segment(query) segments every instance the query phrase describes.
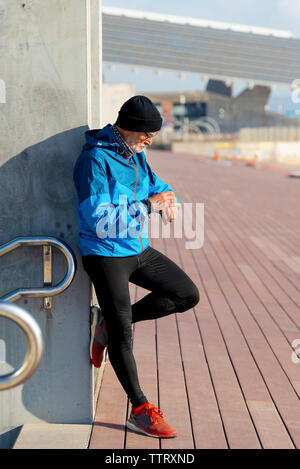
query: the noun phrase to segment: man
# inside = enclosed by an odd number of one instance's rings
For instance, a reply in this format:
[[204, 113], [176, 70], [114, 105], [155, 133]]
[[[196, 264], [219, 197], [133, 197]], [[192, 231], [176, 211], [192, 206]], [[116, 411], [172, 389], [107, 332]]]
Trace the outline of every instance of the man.
[[[146, 96], [134, 96], [122, 105], [115, 125], [109, 124], [102, 129], [86, 132], [86, 142], [74, 168], [74, 182], [76, 186], [80, 241], [79, 245], [83, 266], [93, 283], [101, 311], [91, 337], [91, 362], [97, 367], [101, 366], [106, 345], [111, 364], [132, 405], [131, 415], [127, 422], [129, 428], [154, 437], [169, 438], [176, 436], [176, 431], [167, 424], [160, 409], [150, 404], [140, 388], [136, 365], [132, 350], [132, 324], [139, 321], [156, 319], [177, 312], [183, 312], [191, 308], [199, 302], [199, 290], [183, 270], [167, 257], [150, 246], [145, 227], [148, 214], [159, 211], [165, 222], [175, 221], [180, 205], [179, 200], [168, 184], [159, 179], [147, 163], [144, 148], [151, 145], [153, 139], [162, 126], [162, 119], [156, 107]], [[129, 281], [151, 292], [132, 306], [130, 301]]]

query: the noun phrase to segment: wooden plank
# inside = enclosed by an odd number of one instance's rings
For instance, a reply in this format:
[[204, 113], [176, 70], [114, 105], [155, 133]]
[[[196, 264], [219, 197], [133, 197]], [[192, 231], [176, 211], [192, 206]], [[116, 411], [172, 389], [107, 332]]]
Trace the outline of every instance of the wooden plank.
[[[248, 241], [250, 228], [245, 227], [245, 233], [242, 241], [236, 234], [235, 227], [230, 222], [230, 216], [227, 215], [227, 224], [229, 225], [228, 230], [225, 226], [223, 232], [229, 235], [226, 237], [234, 242], [234, 246], [238, 247], [239, 251], [242, 251], [247, 263], [255, 266], [255, 270], [272, 296], [277, 299], [280, 304], [284, 306], [284, 310], [297, 329], [300, 327], [300, 319], [299, 310], [300, 298], [300, 294], [273, 265], [265, 256], [262, 260], [262, 252], [259, 252], [252, 243]], [[295, 329], [292, 324], [287, 326], [283, 325], [282, 329]]]
[[[97, 403], [89, 449], [124, 449], [125, 446], [126, 426], [128, 399], [126, 393], [121, 385], [107, 356], [101, 385]], [[130, 292], [131, 302], [135, 301], [136, 295], [136, 287], [130, 284]]]
[[[284, 437], [286, 444], [284, 447], [291, 447], [291, 440], [277, 412], [269, 395], [268, 389], [266, 388], [254, 361], [249, 355], [249, 351], [245, 350], [243, 346], [237, 348], [237, 341], [232, 345], [233, 338], [227, 332], [226, 336], [228, 336], [227, 342], [231, 357], [236, 369], [247, 403], [251, 400], [255, 400], [265, 402], [269, 409], [273, 409], [273, 414], [272, 427], [275, 433], [277, 429], [278, 441], [283, 441]], [[275, 371], [272, 372], [279, 375], [281, 379], [284, 379], [283, 375], [275, 358], [272, 362], [272, 352], [268, 349], [268, 345], [252, 317], [235, 290], [229, 284], [225, 284], [219, 276], [219, 272], [223, 270], [217, 263], [214, 255], [210, 253], [209, 258], [213, 269], [220, 283], [232, 310], [238, 321], [250, 349], [250, 353], [257, 359], [258, 353], [253, 352], [252, 344], [262, 349], [262, 354], [265, 358], [269, 355], [268, 366]], [[252, 415], [257, 430], [262, 442], [268, 441], [267, 429], [260, 419], [256, 421], [254, 419], [256, 415]], [[221, 326], [225, 336], [224, 320], [228, 324], [228, 317], [220, 319]], [[286, 386], [288, 393], [290, 390], [288, 384]]]
[[[210, 364], [211, 371], [218, 400], [218, 404], [220, 408], [229, 445], [233, 448], [244, 448], [246, 447], [257, 448], [261, 447], [252, 423], [234, 373], [223, 343], [219, 343], [218, 350], [215, 346], [215, 339], [212, 348], [209, 342], [213, 336], [210, 332], [208, 336], [208, 342], [207, 349], [209, 354], [214, 354]], [[213, 292], [219, 290], [212, 285], [211, 290]], [[222, 355], [222, 345], [224, 349], [224, 353]], [[246, 435], [241, 439], [241, 434]], [[203, 291], [202, 293], [202, 303], [203, 301]], [[184, 192], [181, 193], [185, 196]]]
[[[285, 436], [287, 436], [285, 430], [284, 433], [282, 432], [283, 428], [280, 428], [281, 432], [285, 437], [286, 443], [289, 445], [286, 447], [290, 447], [291, 443], [289, 439]], [[225, 282], [227, 286], [226, 279], [226, 274], [222, 276], [221, 277], [219, 280], [222, 286], [223, 286]], [[211, 253], [209, 253], [209, 256], [211, 256]], [[278, 418], [278, 414], [277, 417], [275, 414], [275, 418], [276, 417]], [[282, 421], [281, 423], [281, 427], [283, 427], [282, 425]], [[281, 441], [280, 439], [279, 441]]]
[[[232, 221], [230, 231], [231, 236], [234, 237], [235, 241], [235, 245], [240, 246], [241, 241], [240, 241], [238, 236], [236, 236], [236, 232], [240, 233], [240, 224], [236, 223], [233, 226], [233, 221]], [[244, 230], [245, 234], [244, 238], [246, 244], [248, 237], [249, 239], [249, 230], [251, 230], [251, 227], [253, 223], [251, 222], [248, 227], [247, 225]], [[226, 218], [228, 222], [231, 218], [226, 211]], [[262, 253], [261, 251], [257, 257], [258, 258], [262, 259]], [[238, 218], [235, 214], [233, 217], [232, 215], [232, 219], [236, 220]], [[280, 287], [281, 286], [280, 282], [280, 278], [278, 281], [279, 285], [279, 289], [278, 290], [282, 291]], [[219, 218], [224, 218], [222, 217], [222, 213], [220, 210], [219, 214]], [[288, 282], [285, 282], [285, 286], [288, 286]], [[297, 314], [297, 318], [299, 322], [299, 314]], [[247, 246], [251, 247], [248, 242]], [[270, 262], [266, 265], [270, 266]], [[276, 289], [273, 289], [275, 292], [276, 294]], [[259, 239], [254, 237], [255, 240]], [[287, 298], [287, 295], [284, 296]]]
[[[209, 274], [208, 265], [205, 265], [205, 261], [201, 258], [200, 264], [203, 275], [202, 280], [204, 287], [202, 291], [202, 305], [205, 311], [210, 303], [218, 322], [211, 320], [205, 324], [201, 317], [201, 309], [199, 310], [198, 317], [203, 336], [204, 343], [208, 358], [211, 372], [226, 433], [230, 448], [260, 448], [260, 444], [258, 439], [245, 402], [235, 370], [232, 365], [232, 357], [230, 357], [227, 347], [233, 343], [236, 348], [235, 356], [245, 365], [243, 358], [248, 352], [239, 330], [231, 318], [226, 304], [214, 281], [212, 273]], [[224, 342], [224, 336], [229, 344], [226, 346]], [[217, 333], [220, 326], [221, 331], [221, 335]], [[223, 318], [223, 322], [220, 321], [220, 314]], [[250, 379], [247, 384], [251, 384]], [[248, 357], [247, 365], [250, 360]]]
[[[240, 263], [244, 261], [242, 260], [241, 253], [245, 255], [247, 263], [253, 261], [249, 255], [247, 249], [240, 248], [238, 253], [236, 247], [236, 243], [232, 241], [233, 234], [226, 236], [223, 229], [219, 236], [222, 238], [222, 243], [232, 257], [236, 259], [236, 264], [239, 268], [250, 285], [263, 304], [256, 300], [252, 294], [251, 297], [256, 303], [251, 305], [251, 310], [259, 312], [257, 315], [258, 322], [262, 324], [264, 331], [270, 335], [276, 335], [281, 333], [285, 339], [289, 349], [291, 350], [290, 339], [286, 332], [288, 331], [295, 337], [299, 334], [299, 330], [296, 325], [292, 322], [284, 309], [280, 307], [273, 297], [269, 293], [260, 280], [253, 268]], [[294, 379], [293, 374], [296, 372], [295, 367], [291, 367], [290, 355], [286, 350], [282, 356], [284, 368], [289, 369], [292, 375], [290, 379]], [[247, 295], [248, 288], [245, 282], [240, 283], [240, 276], [236, 272], [234, 282], [239, 284], [241, 294], [245, 289], [245, 294]], [[289, 312], [292, 312], [291, 306], [294, 306], [294, 311], [296, 314], [296, 306], [291, 304], [287, 297], [284, 304], [288, 306]], [[258, 264], [254, 260], [253, 265], [258, 273], [263, 274]], [[230, 259], [223, 249], [221, 256]], [[218, 226], [215, 224], [216, 230], [218, 230]], [[269, 313], [269, 317], [266, 313], [267, 309]], [[255, 277], [255, 282], [252, 281]]]
[[[269, 184], [266, 190], [270, 193], [268, 198], [271, 202], [268, 207], [268, 210], [258, 210], [251, 218], [251, 224], [257, 228], [260, 233], [263, 228], [263, 233], [273, 238], [277, 245], [279, 241], [281, 247], [290, 251], [293, 246], [296, 249], [299, 244], [298, 226], [295, 222], [299, 217], [299, 207], [297, 204], [297, 192], [290, 191], [293, 187], [290, 182], [290, 180], [286, 181], [281, 180], [280, 185], [286, 184], [284, 190], [281, 189], [284, 194], [284, 199], [282, 196], [279, 204], [273, 201], [274, 197], [278, 191], [278, 184], [273, 182], [273, 187]], [[282, 200], [285, 200], [285, 205], [284, 210], [282, 210]], [[291, 208], [290, 214], [286, 212], [289, 208]], [[246, 214], [241, 211], [240, 215], [244, 216]], [[262, 195], [251, 194], [257, 197]]]
[[[289, 228], [293, 220], [298, 217], [296, 215], [299, 211], [299, 207], [295, 206], [294, 211], [284, 225], [278, 221], [287, 219], [286, 214], [286, 208], [292, 205], [293, 197], [290, 197], [286, 202], [284, 210], [274, 211], [274, 202], [269, 208], [271, 216], [265, 211], [256, 211], [251, 217], [251, 225], [249, 222], [249, 217], [245, 217], [245, 210], [240, 210], [238, 214], [236, 213], [233, 215], [239, 216], [245, 226], [255, 230], [259, 234], [252, 237], [254, 242], [262, 249], [263, 255], [267, 255], [271, 259], [276, 260], [276, 265], [281, 266], [287, 274], [289, 271], [288, 267], [284, 265], [285, 261], [285, 254], [282, 250], [283, 246], [287, 252], [291, 252], [291, 246], [299, 246], [299, 236], [294, 235], [298, 232], [297, 228], [292, 232]], [[296, 273], [290, 270], [290, 273], [294, 274], [294, 278], [298, 278], [296, 275], [299, 269], [299, 264], [295, 263], [293, 258], [287, 263], [291, 262], [291, 268], [295, 267]], [[273, 239], [277, 245], [280, 241], [280, 248], [275, 245], [275, 250], [270, 247], [269, 239]], [[275, 193], [271, 193], [268, 199], [273, 200]], [[260, 236], [262, 233], [263, 228], [264, 240], [260, 240]], [[255, 197], [255, 193], [252, 193], [250, 198]], [[259, 213], [263, 213], [264, 218], [263, 220]], [[265, 238], [265, 234], [268, 234], [268, 239]], [[291, 187], [288, 185], [287, 189]], [[280, 235], [278, 231], [280, 228]], [[277, 187], [275, 189], [277, 192]]]
[[[256, 246], [261, 250], [260, 255], [264, 254], [267, 255], [270, 260], [273, 261], [274, 266], [283, 279], [287, 280], [299, 290], [300, 286], [299, 275], [298, 275], [300, 266], [297, 256], [291, 255], [292, 251], [285, 245], [286, 253], [284, 253], [281, 248], [281, 255], [279, 255], [278, 250], [280, 248], [274, 249], [273, 248], [275, 245], [269, 238], [275, 238], [269, 235], [268, 234], [268, 238], [256, 235], [257, 236], [251, 236], [251, 239]], [[282, 245], [282, 239], [276, 241]], [[287, 237], [286, 233], [283, 239]], [[298, 305], [300, 304], [298, 298]], [[253, 227], [250, 228], [253, 230]]]
[[[177, 430], [178, 434], [177, 438], [167, 439], [161, 439], [161, 449], [174, 449], [178, 448], [185, 449], [194, 449], [194, 444], [189, 412], [182, 362], [178, 338], [178, 334], [175, 314], [157, 319], [157, 342], [158, 364], [159, 405], [168, 423]], [[155, 239], [155, 248], [161, 252], [165, 253], [163, 239]]]
[[[224, 280], [224, 278], [221, 278], [220, 280], [224, 286], [224, 289], [225, 288], [227, 284], [226, 284], [224, 285]], [[211, 257], [211, 252], [208, 253], [209, 257]], [[295, 434], [297, 435], [298, 431], [296, 430]], [[222, 256], [224, 256], [224, 253], [222, 253]], [[237, 283], [237, 279], [236, 282], [234, 283]], [[240, 289], [240, 286], [239, 287]]]
[[[264, 382], [259, 373], [249, 354], [241, 353], [243, 349], [243, 344], [241, 349], [236, 342], [230, 349], [232, 359], [235, 364], [239, 379], [241, 385], [246, 399], [255, 396], [263, 401], [252, 401], [255, 402], [264, 402], [269, 409], [268, 416], [272, 428], [273, 442], [270, 447], [293, 447], [282, 422], [267, 391]], [[269, 447], [269, 430], [265, 426], [263, 418], [261, 418], [260, 414], [254, 414], [254, 412], [249, 404], [251, 401], [247, 400], [247, 404], [264, 448]], [[203, 313], [201, 305], [202, 303], [202, 298], [198, 308], [199, 310], [199, 315], [202, 319]], [[232, 356], [235, 352], [237, 355], [238, 361]], [[186, 251], [185, 260], [188, 254], [188, 251]]]
[[[280, 174], [253, 170], [241, 165], [229, 167], [198, 163], [194, 157], [187, 158], [169, 153], [151, 152], [150, 163], [155, 172], [177, 190], [181, 201], [204, 202], [207, 206], [205, 225], [205, 243], [201, 250], [187, 250], [184, 245], [185, 239], [152, 240], [151, 245], [165, 253], [187, 272], [199, 287], [200, 302], [193, 311], [171, 315], [157, 320], [157, 351], [155, 339], [155, 321], [146, 321], [134, 325], [134, 351], [142, 387], [147, 396], [162, 409], [169, 424], [178, 429], [179, 436], [171, 440], [159, 440], [125, 431], [127, 398], [113, 371], [106, 367], [98, 403], [96, 418], [91, 441], [96, 447], [115, 448], [124, 447], [124, 434], [126, 448], [270, 448], [287, 448], [300, 447], [299, 370], [291, 360], [291, 340], [299, 331], [300, 282], [297, 276], [299, 251], [293, 241], [299, 240], [295, 233], [299, 227], [299, 217], [295, 220], [294, 211], [298, 209], [296, 191]], [[266, 218], [260, 215], [262, 193], [264, 196], [264, 209], [267, 213]], [[138, 298], [148, 293], [139, 288], [134, 291]], [[286, 193], [287, 208], [279, 194], [281, 189]]]
[[[140, 385], [148, 401], [157, 405], [158, 399], [157, 370], [156, 357], [155, 320], [151, 320], [135, 323], [134, 326], [133, 351], [137, 366]], [[149, 437], [126, 429], [126, 449], [159, 449], [159, 440], [155, 438]], [[149, 291], [140, 287], [136, 287], [137, 291], [136, 302], [150, 292]], [[131, 408], [131, 403], [129, 403], [128, 414], [130, 414]]]
[[[213, 312], [204, 316], [203, 311], [211, 312], [211, 307], [207, 298], [205, 289], [201, 287], [200, 292], [201, 299], [199, 307], [197, 309], [199, 322], [211, 371], [218, 400], [218, 404], [220, 408], [227, 437], [230, 447], [248, 447], [252, 445], [255, 447], [260, 447], [258, 440], [249, 415], [238, 383], [222, 337], [222, 332], [218, 329], [218, 325], [214, 317]], [[218, 288], [211, 284], [209, 288], [211, 289], [213, 295], [218, 293]], [[246, 439], [241, 439], [241, 433], [247, 434]], [[240, 415], [243, 416], [241, 424]], [[236, 333], [233, 335], [236, 341]]]
[[[177, 313], [176, 316], [179, 334], [180, 347], [185, 376], [192, 428], [196, 448], [201, 449], [223, 449], [228, 447], [219, 410], [217, 404], [216, 398], [208, 369], [197, 321], [193, 308], [183, 313]], [[187, 256], [187, 251], [179, 251], [176, 241], [170, 239], [167, 242], [167, 256], [183, 269], [197, 285], [199, 280], [195, 269], [193, 258]]]
[[109, 361], [107, 361], [104, 369], [102, 385], [101, 386], [93, 426], [89, 449], [124, 449], [124, 444], [125, 427], [127, 404], [127, 398], [121, 385], [118, 380], [116, 375]]

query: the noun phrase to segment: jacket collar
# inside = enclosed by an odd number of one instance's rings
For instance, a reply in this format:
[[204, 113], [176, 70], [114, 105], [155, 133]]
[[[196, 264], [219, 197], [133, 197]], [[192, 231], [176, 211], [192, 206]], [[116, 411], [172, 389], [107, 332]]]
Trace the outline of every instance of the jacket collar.
[[111, 129], [115, 140], [120, 146], [121, 152], [118, 154], [123, 155], [124, 155], [125, 158], [130, 157], [128, 158], [132, 157], [133, 153], [131, 149], [118, 130], [115, 124], [111, 126]]
[[132, 150], [130, 148], [121, 135], [115, 125], [108, 124], [104, 128], [100, 129], [96, 129], [85, 132], [86, 142], [86, 149], [93, 147], [100, 147], [109, 149], [117, 153], [124, 158], [131, 158], [133, 154]]

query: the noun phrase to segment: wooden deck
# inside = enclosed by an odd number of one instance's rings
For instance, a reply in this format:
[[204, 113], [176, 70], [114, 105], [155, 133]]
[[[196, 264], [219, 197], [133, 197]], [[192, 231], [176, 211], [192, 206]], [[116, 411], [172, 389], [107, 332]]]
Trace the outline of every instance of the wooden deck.
[[[125, 422], [131, 406], [108, 360], [105, 365], [90, 444], [90, 448], [120, 449], [242, 449], [300, 448], [300, 364], [292, 361], [292, 342], [300, 337], [300, 211], [299, 206], [300, 180], [289, 178], [285, 172], [273, 171], [268, 168], [252, 168], [240, 163], [234, 163], [230, 166], [206, 161], [197, 161], [197, 157], [180, 155], [152, 150], [148, 157], [152, 169], [173, 188], [181, 202], [205, 203], [205, 239], [202, 249], [185, 249], [185, 238], [152, 239], [149, 244], [163, 252], [184, 269], [197, 285], [200, 292], [200, 302], [194, 309], [163, 318], [134, 325], [134, 350], [141, 386], [148, 400], [161, 408], [169, 424], [178, 429], [178, 438], [161, 440], [137, 434], [126, 429]], [[131, 284], [132, 304], [149, 292]]]

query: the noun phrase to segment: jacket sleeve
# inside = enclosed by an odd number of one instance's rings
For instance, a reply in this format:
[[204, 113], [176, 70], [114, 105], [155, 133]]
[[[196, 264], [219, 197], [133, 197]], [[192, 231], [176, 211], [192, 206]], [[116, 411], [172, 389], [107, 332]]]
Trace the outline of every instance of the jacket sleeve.
[[[171, 191], [175, 193], [171, 187], [166, 183], [162, 180], [153, 172], [148, 163], [147, 162], [147, 167], [150, 180], [150, 186], [148, 196], [149, 197], [162, 192]], [[176, 199], [179, 204], [180, 202], [178, 196], [175, 194]], [[181, 207], [178, 207], [178, 212], [180, 208]]]
[[[112, 203], [109, 187], [109, 182], [105, 168], [96, 160], [92, 158], [83, 158], [77, 167], [74, 171], [74, 181], [77, 193], [78, 201], [78, 209], [81, 217], [88, 226], [91, 231], [95, 232], [98, 237], [102, 238], [106, 237], [127, 236], [128, 226], [132, 220], [136, 222], [141, 219], [144, 220], [148, 214], [145, 204], [141, 201], [129, 200], [126, 195], [120, 196], [119, 201], [122, 203], [116, 204]], [[141, 218], [138, 220], [137, 215]], [[131, 227], [135, 224], [131, 223]]]

